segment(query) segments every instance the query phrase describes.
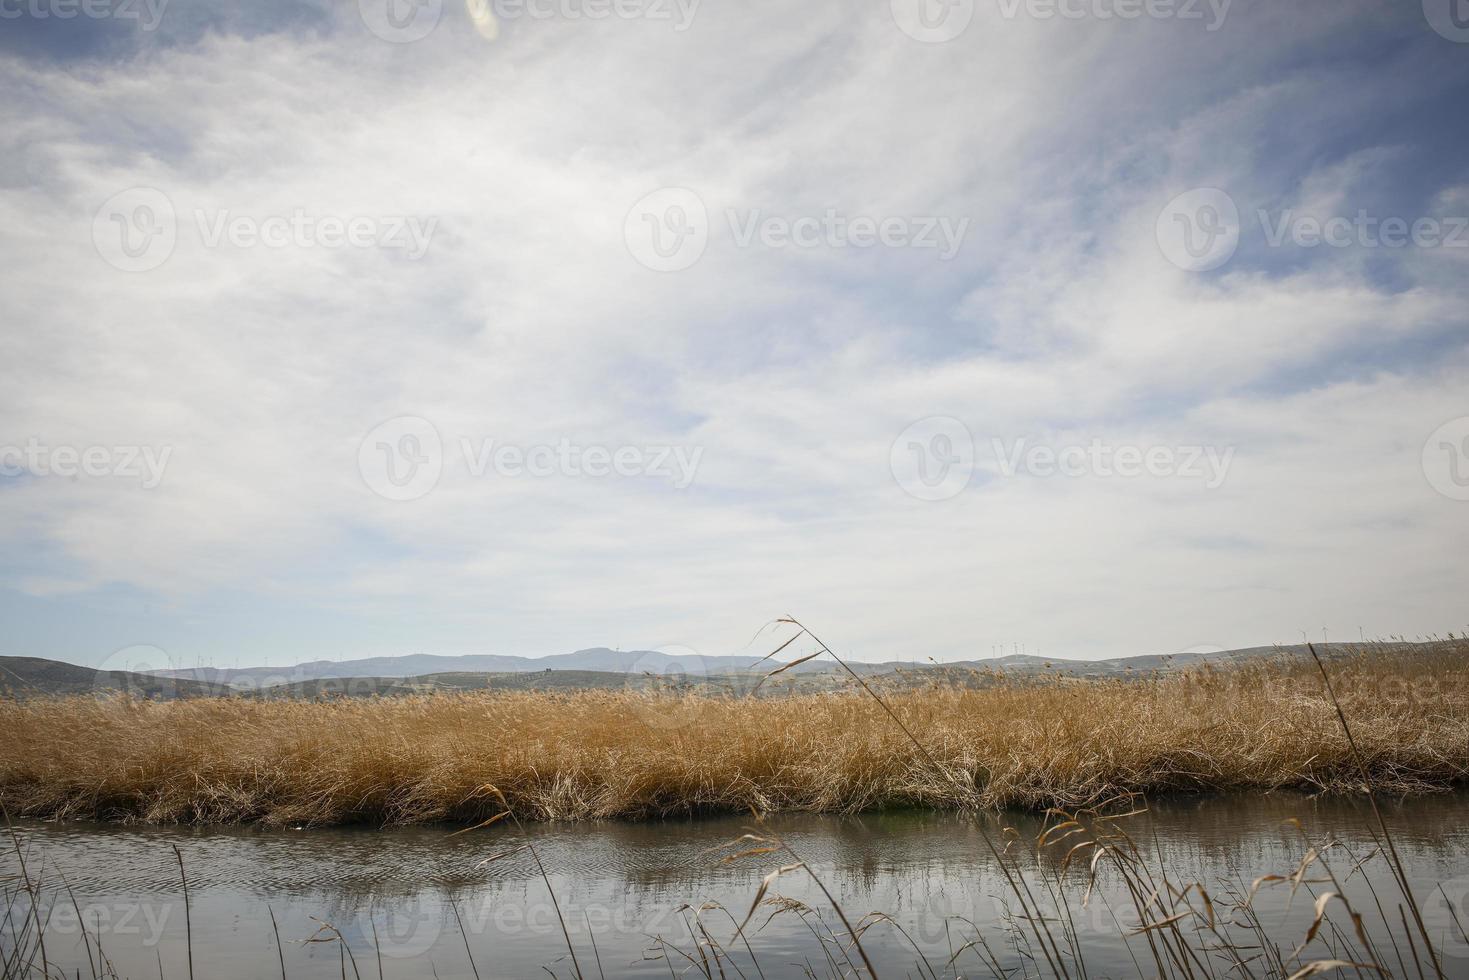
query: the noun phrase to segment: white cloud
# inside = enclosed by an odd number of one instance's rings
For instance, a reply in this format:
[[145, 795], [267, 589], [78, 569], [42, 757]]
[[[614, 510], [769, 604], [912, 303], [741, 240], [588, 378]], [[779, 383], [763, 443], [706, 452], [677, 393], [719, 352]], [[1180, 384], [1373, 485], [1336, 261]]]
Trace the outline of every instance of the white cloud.
[[[335, 35], [212, 36], [115, 64], [0, 63], [7, 88], [28, 93], [2, 110], [4, 158], [24, 173], [0, 189], [0, 239], [9, 272], [0, 349], [1, 441], [174, 446], [167, 478], [154, 492], [44, 478], [0, 486], [9, 586], [44, 594], [126, 583], [185, 609], [225, 593], [270, 609], [283, 593], [341, 616], [421, 623], [422, 647], [551, 653], [581, 642], [686, 643], [715, 653], [739, 645], [765, 616], [795, 611], [865, 656], [972, 655], [1014, 638], [1056, 655], [1104, 655], [1281, 640], [1324, 623], [1383, 632], [1456, 629], [1463, 507], [1432, 493], [1418, 465], [1423, 437], [1445, 419], [1462, 413], [1463, 343], [1436, 372], [1417, 359], [1371, 371], [1342, 369], [1360, 349], [1439, 339], [1464, 301], [1452, 280], [1382, 287], [1349, 254], [1284, 270], [1247, 250], [1218, 275], [1196, 276], [1167, 264], [1152, 236], [1157, 209], [1182, 188], [1219, 185], [1250, 204], [1290, 193], [1342, 205], [1378, 149], [1293, 169], [1290, 159], [1353, 114], [1411, 98], [1428, 68], [1391, 78], [1295, 64], [1298, 47], [1373, 14], [1284, 21], [1263, 38], [1244, 29], [1270, 12], [1246, 8], [1217, 36], [1157, 24], [978, 24], [952, 45], [917, 45], [875, 7], [703, 6], [691, 32], [626, 21], [504, 24], [492, 45], [452, 16], [419, 45], [386, 45], [346, 20]], [[991, 479], [942, 504], [910, 499], [888, 472], [889, 446], [908, 423], [930, 414], [964, 419], [987, 461], [989, 437], [1234, 446], [1238, 455], [1222, 489], [1163, 480]], [[472, 479], [457, 457], [457, 439], [703, 447], [695, 488], [680, 494], [658, 480]], [[736, 247], [720, 217], [729, 206], [778, 214], [955, 215], [973, 223], [956, 259], [889, 249], [796, 251]], [[205, 248], [194, 213], [266, 217], [300, 208], [319, 216], [418, 215], [438, 222], [421, 262], [379, 248]], [[405, 413], [432, 419], [450, 450], [441, 484], [425, 499], [396, 504], [371, 495], [357, 472], [357, 442], [380, 421]], [[706, 255], [687, 272], [660, 275], [638, 266], [621, 237], [626, 210], [650, 189], [694, 187], [716, 223]], [[176, 250], [158, 270], [129, 274], [106, 266], [90, 241], [94, 209], [116, 191], [141, 184], [165, 191], [181, 219]], [[1299, 117], [1294, 141], [1281, 137], [1281, 116]]]

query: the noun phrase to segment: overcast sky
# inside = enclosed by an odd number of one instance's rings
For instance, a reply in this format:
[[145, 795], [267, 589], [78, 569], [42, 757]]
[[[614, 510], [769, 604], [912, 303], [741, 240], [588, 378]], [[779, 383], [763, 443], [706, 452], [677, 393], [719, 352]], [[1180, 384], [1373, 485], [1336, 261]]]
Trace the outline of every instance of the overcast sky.
[[1442, 0], [1414, 3], [1061, 0], [938, 0], [618, 0], [377, 0], [226, 5], [180, 0], [6, 0], [0, 7], [0, 246], [6, 277], [0, 300], [0, 652], [97, 664], [138, 643], [217, 665], [407, 653], [551, 654], [597, 645], [735, 653], [767, 619], [790, 612], [860, 659], [989, 657], [998, 649], [1086, 658], [1294, 641], [1462, 631], [1469, 585], [1469, 39]]

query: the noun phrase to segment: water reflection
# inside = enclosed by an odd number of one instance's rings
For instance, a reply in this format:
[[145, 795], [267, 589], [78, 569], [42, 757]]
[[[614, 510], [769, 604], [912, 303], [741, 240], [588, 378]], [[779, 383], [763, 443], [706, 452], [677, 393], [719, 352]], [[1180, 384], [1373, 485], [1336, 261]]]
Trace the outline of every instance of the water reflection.
[[[278, 974], [270, 911], [277, 916], [289, 977], [339, 976], [344, 952], [331, 943], [302, 944], [325, 921], [343, 937], [361, 965], [384, 952], [388, 975], [457, 977], [482, 976], [526, 976], [546, 966], [561, 976], [572, 972], [554, 906], [526, 850], [484, 864], [485, 857], [532, 840], [537, 847], [588, 976], [593, 938], [608, 975], [666, 976], [669, 965], [648, 956], [660, 935], [689, 944], [686, 903], [715, 902], [743, 918], [763, 875], [782, 860], [774, 855], [727, 862], [720, 847], [751, 828], [750, 817], [637, 824], [538, 825], [522, 833], [504, 825], [457, 837], [439, 828], [266, 831], [249, 828], [152, 828], [28, 822], [17, 827], [32, 875], [44, 876], [53, 910], [52, 960], [90, 975], [76, 912], [62, 913], [58, 871], [64, 872], [88, 925], [124, 976], [185, 976], [179, 878], [172, 847], [178, 845], [189, 871], [196, 962], [218, 977]], [[767, 823], [819, 875], [849, 915], [886, 911], [938, 965], [962, 942], [954, 915], [993, 925], [1003, 939], [1000, 919], [1012, 910], [1008, 890], [973, 818], [917, 811], [843, 817], [785, 814]], [[1218, 894], [1245, 890], [1258, 875], [1291, 870], [1308, 846], [1331, 838], [1358, 857], [1373, 851], [1363, 802], [1282, 796], [1184, 799], [1157, 804], [1127, 825], [1145, 851], [1162, 856], [1175, 880], [1209, 882]], [[1383, 805], [1411, 874], [1424, 895], [1439, 881], [1460, 882], [1469, 872], [1468, 798], [1460, 793]], [[1094, 973], [1135, 972], [1122, 934], [1130, 919], [1123, 896], [1103, 887], [1090, 907], [1074, 909]], [[751, 942], [769, 976], [825, 954], [808, 924], [792, 913], [766, 922], [764, 909]], [[913, 971], [919, 954], [886, 925], [872, 927], [867, 944], [876, 964], [900, 974]], [[1044, 818], [1031, 813], [979, 819], [995, 839], [1008, 826], [1021, 847], [1042, 831]], [[830, 908], [808, 878], [794, 874], [777, 882], [774, 891], [830, 917]], [[1284, 895], [1263, 899], [1262, 912], [1301, 927], [1309, 922], [1310, 900], [1288, 908]], [[9, 853], [0, 864], [0, 880], [11, 894], [20, 882], [18, 861]], [[711, 929], [732, 936], [732, 918], [716, 909], [704, 913]], [[1003, 946], [995, 951], [1003, 965], [1018, 965], [1025, 952]], [[966, 968], [971, 975], [987, 973], [976, 960]]]

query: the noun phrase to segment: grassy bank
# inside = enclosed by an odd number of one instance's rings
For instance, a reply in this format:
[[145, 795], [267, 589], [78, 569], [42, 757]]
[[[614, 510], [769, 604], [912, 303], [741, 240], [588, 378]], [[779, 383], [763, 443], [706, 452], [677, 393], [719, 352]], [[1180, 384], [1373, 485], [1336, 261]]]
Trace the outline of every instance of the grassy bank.
[[[158, 821], [262, 822], [273, 825], [471, 821], [500, 812], [481, 788], [493, 783], [524, 819], [639, 818], [715, 810], [849, 811], [883, 806], [1075, 808], [1119, 794], [1291, 788], [1359, 793], [1362, 782], [1315, 665], [1298, 659], [1121, 681], [1013, 680], [994, 675], [981, 687], [890, 691], [881, 702], [862, 693], [743, 699], [631, 692], [461, 694], [327, 702], [268, 702], [225, 699], [167, 702], [81, 697], [1, 703], [0, 801], [11, 814]], [[1469, 644], [1331, 658], [1331, 678], [1375, 784], [1385, 793], [1429, 791], [1465, 781], [1469, 764]], [[896, 721], [910, 730], [939, 768], [922, 759]]]
[[[1098, 931], [1078, 928], [1079, 912], [1099, 900], [1138, 975], [1189, 978], [1236, 976], [1298, 980], [1322, 974], [1447, 979], [1469, 937], [1447, 890], [1438, 888], [1453, 921], [1426, 916], [1375, 798], [1461, 783], [1469, 760], [1469, 648], [1456, 643], [1328, 660], [1286, 661], [1125, 681], [987, 679], [983, 686], [758, 700], [611, 693], [471, 695], [312, 703], [207, 700], [161, 703], [73, 698], [0, 704], [0, 722], [14, 737], [0, 792], [9, 812], [166, 820], [258, 820], [271, 823], [507, 818], [522, 841], [484, 859], [489, 863], [528, 850], [554, 905], [556, 890], [520, 817], [645, 816], [707, 808], [840, 810], [895, 803], [958, 807], [1070, 804], [1074, 812], [1049, 811], [1037, 838], [973, 827], [1006, 885], [997, 917], [945, 916], [948, 958], [923, 950], [894, 914], [847, 915], [812, 866], [759, 819], [722, 859], [778, 861], [742, 912], [706, 902], [679, 907], [685, 934], [648, 936], [643, 960], [662, 961], [674, 976], [763, 976], [760, 931], [779, 915], [799, 915], [813, 937], [802, 976], [878, 977], [869, 949], [912, 947], [911, 975], [1086, 978]], [[1301, 822], [1300, 863], [1253, 878], [1187, 882], [1127, 830], [1142, 808], [1117, 793], [1288, 787], [1365, 794], [1373, 848], [1361, 854], [1333, 839], [1312, 842]], [[65, 977], [48, 958], [46, 936], [54, 905], [76, 897], [30, 873], [20, 840], [10, 833], [19, 876], [3, 895], [8, 941], [0, 941], [0, 977]], [[605, 976], [594, 936], [575, 936], [555, 905], [566, 953], [544, 968], [551, 976]], [[310, 943], [335, 943], [342, 977], [370, 954], [385, 977], [377, 933], [355, 953], [337, 927], [315, 918]], [[101, 940], [82, 929], [87, 964], [93, 980], [117, 980]], [[1309, 922], [1260, 907], [1263, 894], [1309, 897]], [[779, 891], [791, 875], [810, 879], [826, 903], [819, 909]], [[472, 944], [454, 907], [470, 975], [479, 976]], [[271, 911], [280, 976], [288, 978], [285, 948]], [[189, 894], [183, 859], [175, 847], [187, 926]], [[186, 934], [186, 976], [194, 976], [195, 944]], [[1095, 891], [1109, 879], [1120, 905]]]

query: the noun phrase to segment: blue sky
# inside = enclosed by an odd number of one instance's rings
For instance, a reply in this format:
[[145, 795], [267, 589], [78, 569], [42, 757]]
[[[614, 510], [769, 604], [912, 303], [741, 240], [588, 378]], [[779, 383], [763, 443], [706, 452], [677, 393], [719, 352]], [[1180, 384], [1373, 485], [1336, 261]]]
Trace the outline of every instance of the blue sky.
[[[1335, 637], [1462, 631], [1469, 520], [1469, 232], [1469, 39], [1446, 29], [1436, 3], [1199, 3], [1202, 17], [1116, 17], [1117, 0], [1069, 0], [1070, 17], [1044, 17], [1044, 2], [625, 3], [626, 16], [588, 17], [584, 0], [557, 0], [532, 18], [509, 0], [321, 3], [98, 2], [99, 16], [55, 17], [60, 0], [23, 0], [0, 23], [1, 110], [0, 479], [0, 652], [104, 665], [141, 643], [180, 663], [271, 663], [412, 652], [546, 654], [599, 645], [733, 653], [770, 617], [792, 612], [860, 659], [988, 657], [998, 646], [1087, 658]], [[1182, 249], [1224, 206], [1238, 218], [1203, 260]], [[830, 229], [826, 216], [890, 223], [891, 237], [865, 244]], [[626, 472], [567, 465], [555, 447], [625, 456]], [[1154, 453], [1158, 465], [1128, 476], [1084, 453]], [[489, 462], [499, 446], [555, 462], [542, 474]], [[1390, 218], [1422, 233], [1394, 247], [1373, 230]], [[1312, 244], [1309, 225], [1335, 221], [1351, 240]], [[940, 35], [912, 36], [919, 3]], [[90, 473], [66, 459], [100, 447]], [[358, 223], [358, 243], [323, 229]], [[929, 247], [946, 227], [956, 248]]]

